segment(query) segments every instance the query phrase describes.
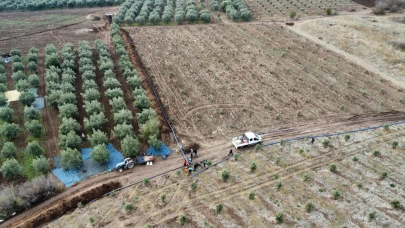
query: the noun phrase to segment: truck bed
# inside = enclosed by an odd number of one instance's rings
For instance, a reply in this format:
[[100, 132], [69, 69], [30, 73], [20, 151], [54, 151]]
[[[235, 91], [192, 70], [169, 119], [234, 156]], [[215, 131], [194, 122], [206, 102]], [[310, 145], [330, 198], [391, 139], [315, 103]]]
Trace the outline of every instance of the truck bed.
[[232, 142], [235, 147], [238, 148], [248, 145], [248, 143], [247, 139], [244, 139], [244, 137], [241, 141], [240, 138], [242, 137], [236, 137], [232, 139]]
[[136, 163], [139, 164], [145, 163], [148, 162], [153, 161], [153, 156], [137, 156], [136, 159]]

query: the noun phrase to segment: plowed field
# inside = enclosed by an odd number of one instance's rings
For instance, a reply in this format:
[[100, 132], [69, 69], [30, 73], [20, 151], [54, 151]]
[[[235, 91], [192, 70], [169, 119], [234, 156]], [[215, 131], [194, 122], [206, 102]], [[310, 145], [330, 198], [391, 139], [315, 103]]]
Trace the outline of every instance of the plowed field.
[[171, 28], [165, 27], [127, 28], [142, 59], [151, 76], [164, 104], [168, 109], [170, 117], [180, 134], [196, 140], [215, 139], [240, 133], [245, 130], [264, 131], [275, 128], [293, 126], [304, 122], [340, 119], [363, 113], [377, 113], [390, 110], [401, 110], [405, 108], [400, 104], [403, 91], [391, 83], [344, 59], [338, 55], [278, 25], [244, 24], [193, 26]]

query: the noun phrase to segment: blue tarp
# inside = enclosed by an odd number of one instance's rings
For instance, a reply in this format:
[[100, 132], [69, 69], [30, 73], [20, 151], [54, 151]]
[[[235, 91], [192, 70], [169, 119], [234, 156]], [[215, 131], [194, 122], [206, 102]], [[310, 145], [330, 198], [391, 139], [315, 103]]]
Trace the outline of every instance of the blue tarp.
[[172, 150], [164, 144], [162, 142], [162, 144], [159, 150], [157, 150], [153, 147], [148, 148], [147, 153], [147, 155], [154, 156], [169, 156], [172, 152]]
[[28, 91], [29, 92], [33, 94], [35, 96], [33, 97], [38, 97], [37, 90], [37, 88], [29, 88]]
[[93, 149], [95, 148], [82, 148], [81, 151], [82, 155], [82, 159], [85, 160], [90, 158], [91, 156], [91, 151], [95, 150]]
[[81, 151], [83, 162], [83, 166], [78, 169], [80, 170], [73, 169], [66, 171], [61, 168], [61, 156], [54, 157], [54, 163], [55, 169], [51, 170], [59, 180], [64, 183], [66, 187], [70, 187], [73, 183], [78, 182], [85, 179], [89, 177], [103, 172], [104, 171], [115, 168], [116, 165], [124, 160], [123, 156], [120, 152], [115, 149], [110, 142], [106, 147], [110, 154], [110, 159], [107, 164], [100, 164], [96, 162], [91, 159], [91, 152], [94, 148], [82, 148]]
[[55, 168], [57, 169], [53, 169], [52, 171], [57, 178], [62, 182], [64, 183], [66, 187], [69, 187], [75, 183], [80, 181], [80, 179], [78, 175], [77, 170], [71, 169], [73, 170], [66, 171], [61, 168]]
[[109, 143], [106, 147], [109, 152], [110, 150], [110, 159], [107, 164], [108, 165], [108, 169], [112, 169], [116, 167], [117, 164], [125, 160], [124, 159], [123, 155], [120, 152], [115, 149], [111, 143]]
[[105, 164], [100, 164], [96, 162], [95, 162], [91, 159], [86, 159], [88, 160], [83, 160], [83, 164], [78, 171], [78, 175], [80, 179], [80, 181], [92, 176], [103, 172], [107, 170], [107, 165]]
[[32, 107], [37, 110], [43, 109], [44, 107], [44, 97], [37, 97], [36, 99], [35, 97], [35, 101], [32, 103]]
[[3, 58], [4, 62], [7, 63], [11, 62], [12, 60], [12, 58], [10, 57], [6, 58]]

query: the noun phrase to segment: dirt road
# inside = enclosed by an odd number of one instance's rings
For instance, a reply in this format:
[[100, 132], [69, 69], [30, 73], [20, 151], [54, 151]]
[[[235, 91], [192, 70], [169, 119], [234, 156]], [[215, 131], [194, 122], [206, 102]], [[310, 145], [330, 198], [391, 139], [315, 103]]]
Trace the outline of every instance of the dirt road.
[[[64, 192], [37, 206], [21, 214], [16, 216], [0, 225], [0, 227], [24, 227], [24, 222], [37, 216], [38, 214], [62, 203], [62, 201], [78, 195], [104, 183], [111, 181], [118, 181], [124, 186], [134, 182], [139, 181], [145, 178], [153, 176], [162, 172], [162, 165], [166, 166], [165, 170], [172, 169], [181, 166], [183, 162], [183, 158], [179, 152], [175, 152], [168, 160], [163, 161], [159, 160], [152, 166], [139, 166], [130, 171], [122, 173], [114, 172], [101, 174], [79, 183], [71, 187]], [[309, 136], [361, 128], [364, 127], [379, 125], [405, 120], [405, 113], [399, 112], [390, 112], [388, 113], [374, 114], [355, 116], [344, 120], [333, 122], [317, 122], [307, 123], [288, 129], [282, 129], [268, 133], [262, 135], [264, 144], [285, 139], [303, 136]], [[200, 149], [198, 160], [209, 159], [214, 161], [226, 156], [229, 149], [233, 147], [230, 142], [226, 140], [221, 141], [215, 142], [215, 146]]]

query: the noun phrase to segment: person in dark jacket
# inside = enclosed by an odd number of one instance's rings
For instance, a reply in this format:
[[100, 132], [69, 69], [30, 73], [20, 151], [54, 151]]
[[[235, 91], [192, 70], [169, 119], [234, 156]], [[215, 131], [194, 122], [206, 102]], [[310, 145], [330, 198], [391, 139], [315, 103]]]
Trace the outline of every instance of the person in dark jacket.
[[233, 156], [233, 153], [232, 148], [229, 152], [228, 156]]

